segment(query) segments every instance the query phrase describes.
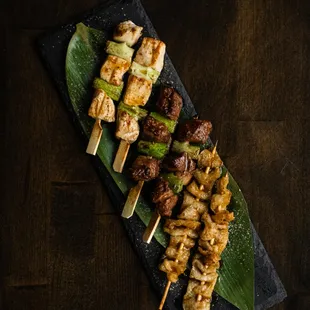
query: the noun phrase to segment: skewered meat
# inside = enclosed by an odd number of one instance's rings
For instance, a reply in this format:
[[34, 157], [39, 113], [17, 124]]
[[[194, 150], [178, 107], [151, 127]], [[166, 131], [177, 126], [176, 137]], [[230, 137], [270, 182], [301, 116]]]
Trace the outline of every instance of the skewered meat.
[[206, 142], [210, 133], [212, 129], [212, 125], [209, 121], [193, 119], [185, 122], [179, 126], [179, 129], [177, 134], [178, 140], [182, 142], [187, 141], [193, 143], [197, 143], [202, 144]]
[[211, 201], [210, 208], [214, 213], [217, 213], [226, 210], [227, 206], [229, 205], [232, 194], [231, 193], [227, 188], [228, 182], [228, 174], [226, 174], [226, 175], [218, 180], [216, 185], [217, 189], [216, 194], [212, 195]]
[[133, 76], [135, 75], [130, 75], [128, 79], [127, 85], [123, 101], [124, 101], [125, 104], [133, 106], [142, 106], [146, 104], [151, 94], [152, 88], [152, 82], [141, 77]]
[[184, 152], [180, 154], [174, 154], [169, 156], [164, 159], [163, 163], [163, 167], [167, 170], [173, 172], [182, 172], [186, 171], [191, 172], [195, 170], [196, 165], [194, 161], [190, 158], [188, 157], [187, 153]]
[[138, 49], [137, 54], [135, 58], [135, 61], [141, 65], [146, 67], [150, 67], [158, 71], [159, 73], [162, 70], [164, 62], [164, 58], [166, 47], [165, 43], [159, 40], [153, 38], [145, 37], [144, 37], [142, 41], [141, 47]]
[[142, 34], [143, 27], [138, 26], [133, 23], [133, 22], [129, 20], [121, 23], [117, 26], [115, 30], [113, 35], [113, 39], [118, 42], [123, 42], [127, 44], [129, 46], [133, 46], [138, 40]]
[[150, 116], [148, 116], [145, 120], [143, 124], [143, 137], [144, 139], [149, 141], [165, 143], [169, 143], [170, 139], [171, 139], [171, 135], [166, 125], [161, 122], [157, 121], [157, 120]]
[[173, 196], [168, 198], [165, 200], [158, 203], [156, 207], [160, 215], [164, 217], [170, 217], [172, 213], [172, 209], [176, 206], [178, 200], [178, 196], [177, 195], [173, 195]]
[[184, 172], [176, 172], [175, 174], [182, 182], [184, 186], [188, 185], [192, 178], [192, 173], [186, 171]]
[[99, 90], [95, 90], [91, 105], [88, 111], [88, 115], [93, 118], [103, 120], [107, 122], [114, 122], [115, 120], [115, 106], [111, 98], [102, 90], [97, 89]]
[[138, 122], [135, 118], [126, 112], [122, 110], [118, 109], [117, 116], [117, 122], [116, 127], [117, 125], [116, 133], [116, 137], [123, 140], [127, 141], [130, 144], [136, 141], [139, 135], [139, 126]]
[[193, 239], [198, 237], [198, 234], [200, 230], [201, 225], [199, 222], [190, 220], [186, 220], [178, 219], [180, 220], [167, 219], [164, 226], [164, 231], [169, 234], [173, 236], [179, 236], [184, 235], [188, 236]]
[[211, 191], [216, 181], [221, 175], [221, 169], [219, 168], [215, 168], [209, 173], [207, 173], [204, 171], [196, 169], [193, 174], [195, 178], [199, 184], [204, 185], [204, 191]]
[[199, 168], [203, 168], [207, 167], [214, 168], [221, 167], [223, 163], [219, 156], [217, 152], [213, 155], [212, 152], [207, 149], [205, 149], [199, 154], [197, 163]]
[[108, 56], [106, 60], [101, 68], [100, 73], [100, 77], [104, 80], [113, 85], [119, 86], [122, 82], [123, 76], [129, 69], [130, 65], [130, 63], [125, 60], [121, 58], [116, 56], [108, 55]]
[[170, 189], [168, 181], [162, 178], [159, 178], [156, 183], [155, 186], [154, 191], [152, 194], [152, 201], [155, 203], [161, 202], [166, 200], [174, 195], [173, 191]]
[[229, 222], [234, 220], [234, 213], [226, 210], [223, 211], [211, 216], [212, 219], [215, 223], [220, 224], [225, 224], [229, 223]]
[[199, 185], [198, 184], [194, 179], [190, 184], [186, 187], [189, 192], [193, 195], [201, 200], [208, 200], [211, 196], [211, 192], [210, 190], [204, 191], [206, 190], [201, 190]]
[[177, 92], [174, 88], [166, 87], [162, 87], [160, 91], [160, 95], [156, 105], [158, 112], [172, 120], [177, 120], [181, 111], [183, 103], [182, 98]]
[[134, 162], [130, 171], [131, 171], [131, 175], [134, 181], [148, 181], [153, 179], [157, 177], [159, 173], [159, 161], [151, 157], [139, 155]]

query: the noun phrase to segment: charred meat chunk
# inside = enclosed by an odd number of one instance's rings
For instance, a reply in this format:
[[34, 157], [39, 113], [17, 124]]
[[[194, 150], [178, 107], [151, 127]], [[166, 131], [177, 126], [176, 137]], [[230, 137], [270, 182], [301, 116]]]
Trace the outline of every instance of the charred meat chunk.
[[145, 156], [138, 156], [134, 162], [131, 169], [130, 170], [132, 178], [136, 181], [148, 181], [153, 179], [157, 177], [159, 173], [159, 161], [151, 157]]
[[168, 198], [165, 200], [160, 202], [156, 205], [157, 209], [161, 216], [166, 217], [170, 217], [172, 213], [172, 209], [174, 208], [177, 203], [178, 199], [178, 196], [176, 195], [171, 196], [173, 197]]
[[154, 191], [152, 194], [152, 200], [154, 203], [158, 203], [163, 201], [173, 196], [174, 194], [172, 190], [170, 189], [168, 181], [164, 180], [163, 178], [159, 178], [156, 183]]
[[174, 88], [168, 87], [162, 87], [160, 93], [159, 99], [156, 105], [159, 113], [167, 117], [172, 120], [176, 120], [179, 118], [180, 110], [181, 112], [183, 102], [181, 97]]
[[167, 170], [173, 172], [184, 172], [186, 171], [191, 172], [195, 170], [196, 165], [194, 161], [190, 158], [186, 152], [184, 152], [180, 154], [174, 154], [167, 157], [163, 162], [163, 167]]
[[171, 139], [171, 135], [166, 125], [161, 122], [157, 121], [157, 120], [150, 116], [148, 116], [145, 120], [143, 126], [143, 138], [146, 140], [154, 142], [169, 143], [170, 139]]
[[194, 119], [185, 122], [179, 126], [178, 133], [177, 132], [178, 141], [185, 142], [185, 141], [193, 143], [197, 143], [202, 144], [206, 142], [210, 133], [212, 129], [212, 125], [211, 122], [204, 120], [198, 120]]

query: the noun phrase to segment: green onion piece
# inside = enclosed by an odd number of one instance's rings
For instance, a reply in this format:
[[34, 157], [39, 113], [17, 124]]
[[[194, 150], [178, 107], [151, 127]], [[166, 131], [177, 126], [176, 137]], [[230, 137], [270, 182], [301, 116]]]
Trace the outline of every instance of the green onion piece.
[[164, 173], [160, 175], [167, 181], [168, 181], [169, 185], [169, 186], [175, 194], [177, 194], [181, 192], [183, 188], [183, 183], [181, 179], [177, 177], [174, 173]]
[[123, 81], [121, 85], [117, 86], [110, 84], [104, 80], [99, 78], [95, 78], [93, 82], [93, 87], [96, 89], [100, 89], [105, 91], [106, 93], [112, 100], [117, 101], [120, 99], [124, 84]]
[[174, 140], [172, 146], [172, 151], [178, 153], [186, 152], [192, 159], [197, 159], [200, 152], [200, 147], [198, 146], [191, 145], [187, 142], [181, 142]]
[[126, 43], [118, 43], [111, 41], [107, 41], [106, 50], [107, 54], [117, 56], [131, 63], [132, 58], [134, 51], [135, 50], [131, 48], [126, 45]]
[[161, 73], [152, 68], [143, 66], [134, 61], [133, 61], [131, 66], [128, 72], [138, 77], [140, 77], [144, 78], [148, 80], [151, 80], [153, 84], [155, 84], [160, 74]]
[[170, 133], [173, 133], [175, 129], [177, 122], [173, 120], [171, 120], [163, 116], [156, 112], [151, 112], [150, 115], [152, 117], [158, 121], [164, 123], [167, 127]]
[[151, 156], [157, 159], [162, 159], [168, 152], [169, 148], [168, 144], [154, 142], [144, 141], [142, 140], [138, 142], [138, 152], [146, 155]]
[[142, 120], [143, 119], [147, 116], [148, 112], [148, 111], [137, 106], [131, 106], [127, 105], [122, 101], [121, 101], [118, 106], [118, 109], [126, 112], [130, 115], [134, 117], [138, 120]]

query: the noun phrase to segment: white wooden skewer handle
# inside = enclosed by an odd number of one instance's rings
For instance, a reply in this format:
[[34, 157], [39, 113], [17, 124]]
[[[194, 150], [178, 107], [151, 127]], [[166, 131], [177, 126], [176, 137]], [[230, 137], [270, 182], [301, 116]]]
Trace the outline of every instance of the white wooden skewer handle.
[[102, 129], [101, 125], [101, 121], [100, 119], [96, 119], [96, 121], [93, 127], [93, 129], [91, 135], [86, 151], [86, 153], [93, 155], [96, 155], [97, 150], [99, 145], [103, 130]]
[[160, 221], [161, 217], [157, 210], [155, 210], [145, 231], [143, 235], [143, 241], [149, 244], [152, 239], [155, 232]]
[[118, 150], [116, 154], [115, 159], [113, 164], [113, 168], [115, 172], [122, 173], [123, 169], [127, 156], [130, 146], [131, 145], [124, 140], [121, 140]]
[[124, 208], [123, 207], [122, 217], [126, 218], [130, 218], [133, 214], [141, 191], [144, 183], [144, 181], [139, 181], [137, 185], [130, 189]]

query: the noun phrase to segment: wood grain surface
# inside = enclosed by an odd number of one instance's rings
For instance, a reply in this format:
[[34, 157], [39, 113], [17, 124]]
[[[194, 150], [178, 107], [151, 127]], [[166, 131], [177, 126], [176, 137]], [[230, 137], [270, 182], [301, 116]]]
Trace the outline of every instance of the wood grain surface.
[[[93, 167], [62, 103], [35, 50], [34, 41], [37, 36], [50, 28], [67, 22], [101, 2], [94, 0], [42, 0], [14, 1], [2, 0], [0, 4], [1, 42], [1, 121], [1, 225], [1, 281], [0, 310], [58, 310], [117, 309], [121, 310], [156, 309], [158, 302], [121, 224]], [[219, 140], [219, 152], [242, 189], [248, 202], [252, 220], [288, 292], [288, 298], [273, 310], [310, 309], [310, 181], [310, 2], [306, 0], [234, 0], [212, 1], [145, 0], [143, 3], [159, 35], [167, 44], [167, 50], [201, 117], [210, 119], [214, 125], [213, 140]]]

